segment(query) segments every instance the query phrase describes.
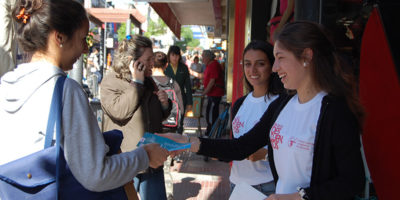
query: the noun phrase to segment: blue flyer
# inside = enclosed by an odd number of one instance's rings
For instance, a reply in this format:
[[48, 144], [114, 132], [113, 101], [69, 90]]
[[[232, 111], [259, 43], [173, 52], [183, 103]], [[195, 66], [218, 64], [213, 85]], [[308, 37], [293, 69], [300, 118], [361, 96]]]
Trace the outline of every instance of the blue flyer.
[[189, 149], [191, 147], [191, 143], [178, 143], [170, 139], [153, 134], [146, 132], [137, 145], [138, 147], [145, 144], [156, 143], [160, 144], [161, 147], [166, 149], [169, 151], [173, 151], [185, 149]]

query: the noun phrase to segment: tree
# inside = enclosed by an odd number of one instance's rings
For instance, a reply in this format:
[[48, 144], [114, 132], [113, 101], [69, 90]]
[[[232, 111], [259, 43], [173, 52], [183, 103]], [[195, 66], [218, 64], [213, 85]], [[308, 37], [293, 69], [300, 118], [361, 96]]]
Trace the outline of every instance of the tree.
[[157, 36], [161, 35], [166, 34], [167, 30], [167, 26], [166, 25], [162, 20], [161, 18], [158, 18], [157, 23], [150, 19], [148, 23], [148, 28], [147, 32], [144, 33], [144, 37], [145, 36], [150, 38], [150, 36]]
[[[118, 40], [119, 42], [126, 38], [126, 23], [121, 23], [121, 24], [117, 31], [118, 35]], [[134, 26], [135, 25], [131, 24], [131, 28], [134, 28]], [[131, 34], [132, 36], [132, 31]]]
[[186, 51], [188, 47], [194, 47], [192, 48], [199, 46], [200, 42], [198, 39], [193, 39], [193, 33], [190, 27], [184, 26], [181, 29], [181, 38], [183, 38], [179, 41], [176, 41], [175, 44], [176, 45], [180, 47], [183, 51]]

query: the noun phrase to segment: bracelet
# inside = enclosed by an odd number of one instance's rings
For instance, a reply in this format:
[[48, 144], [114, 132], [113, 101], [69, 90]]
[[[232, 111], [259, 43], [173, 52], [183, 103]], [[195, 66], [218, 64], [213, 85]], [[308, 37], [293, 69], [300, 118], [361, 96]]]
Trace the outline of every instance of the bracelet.
[[309, 200], [309, 198], [307, 194], [306, 193], [305, 189], [301, 187], [297, 187], [297, 190], [301, 198], [301, 200]]
[[144, 85], [144, 82], [140, 80], [134, 79], [132, 77], [131, 81], [138, 84]]

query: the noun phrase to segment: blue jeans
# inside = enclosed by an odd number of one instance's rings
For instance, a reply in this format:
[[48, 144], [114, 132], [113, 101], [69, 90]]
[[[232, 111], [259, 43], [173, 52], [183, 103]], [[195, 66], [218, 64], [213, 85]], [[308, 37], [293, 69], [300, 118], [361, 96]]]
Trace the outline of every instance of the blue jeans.
[[137, 192], [139, 193], [141, 200], [167, 200], [166, 193], [164, 177], [164, 171], [162, 170], [158, 170], [154, 172], [147, 172], [142, 174], [138, 174], [134, 179], [134, 185]]
[[[274, 181], [271, 181], [269, 182], [256, 185], [253, 185], [251, 186], [264, 194], [268, 196], [275, 193], [275, 185]], [[230, 182], [231, 194], [235, 186], [235, 184], [231, 183]]]
[[[211, 130], [213, 125], [217, 120], [219, 113], [219, 105], [221, 101], [221, 97], [219, 97], [209, 96], [207, 101], [206, 114], [206, 119], [207, 125], [206, 136], [209, 136]], [[211, 115], [211, 120], [210, 117], [210, 113]]]

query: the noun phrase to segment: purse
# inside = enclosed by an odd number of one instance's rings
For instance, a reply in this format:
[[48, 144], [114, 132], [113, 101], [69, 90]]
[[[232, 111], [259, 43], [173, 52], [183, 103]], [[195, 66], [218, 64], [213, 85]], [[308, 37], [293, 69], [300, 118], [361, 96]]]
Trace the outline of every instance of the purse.
[[[118, 199], [128, 199], [123, 186], [117, 188], [112, 190], [101, 192], [93, 192], [86, 189], [78, 182], [72, 174], [65, 160], [63, 151], [60, 146], [61, 132], [60, 134], [61, 116], [62, 111], [61, 100], [66, 76], [61, 76], [57, 81], [54, 89], [45, 139], [45, 149], [0, 166], [0, 199], [4, 200], [13, 199], [51, 200], [58, 199], [83, 199], [87, 200]], [[103, 133], [106, 144], [111, 148], [107, 155], [117, 154], [123, 138], [122, 132], [118, 130], [114, 130]], [[54, 125], [56, 128], [56, 145], [52, 147]]]

